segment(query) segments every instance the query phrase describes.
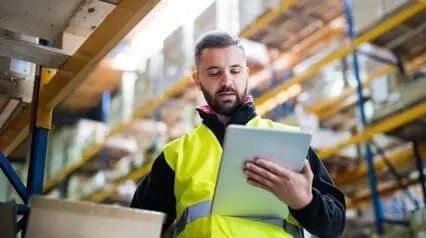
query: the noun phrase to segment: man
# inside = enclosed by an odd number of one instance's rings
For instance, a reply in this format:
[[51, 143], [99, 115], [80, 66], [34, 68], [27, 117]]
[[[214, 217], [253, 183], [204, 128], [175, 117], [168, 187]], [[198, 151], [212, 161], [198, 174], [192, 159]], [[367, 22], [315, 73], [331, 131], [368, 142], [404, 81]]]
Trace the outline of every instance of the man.
[[334, 185], [324, 166], [315, 153], [310, 148], [306, 163], [301, 174], [291, 171], [265, 158], [254, 158], [243, 167], [241, 172], [245, 173], [249, 184], [272, 193], [283, 202], [283, 206], [289, 206], [290, 213], [289, 217], [280, 218], [281, 223], [272, 223], [265, 220], [209, 215], [210, 207], [221, 157], [222, 145], [226, 126], [230, 124], [238, 124], [255, 127], [293, 129], [288, 126], [263, 119], [256, 115], [254, 104], [248, 95], [248, 71], [245, 53], [238, 39], [224, 32], [210, 32], [200, 39], [195, 48], [195, 57], [196, 71], [193, 75], [194, 82], [202, 92], [208, 104], [197, 109], [204, 122], [180, 138], [168, 144], [156, 160], [150, 173], [138, 187], [131, 203], [131, 207], [159, 211], [167, 214], [164, 230], [176, 220], [176, 236], [183, 237], [303, 237], [303, 228], [318, 237], [339, 237], [345, 228], [345, 203], [344, 196]]

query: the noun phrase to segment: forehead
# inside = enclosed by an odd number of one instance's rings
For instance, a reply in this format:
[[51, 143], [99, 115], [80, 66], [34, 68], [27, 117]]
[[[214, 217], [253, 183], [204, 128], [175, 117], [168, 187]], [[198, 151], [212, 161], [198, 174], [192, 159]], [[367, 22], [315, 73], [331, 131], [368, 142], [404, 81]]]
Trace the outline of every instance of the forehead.
[[229, 66], [238, 64], [241, 65], [245, 65], [245, 58], [243, 50], [237, 46], [230, 46], [223, 48], [209, 48], [205, 49], [201, 52], [200, 59], [200, 68], [203, 69], [207, 68], [211, 66], [221, 67], [225, 68]]

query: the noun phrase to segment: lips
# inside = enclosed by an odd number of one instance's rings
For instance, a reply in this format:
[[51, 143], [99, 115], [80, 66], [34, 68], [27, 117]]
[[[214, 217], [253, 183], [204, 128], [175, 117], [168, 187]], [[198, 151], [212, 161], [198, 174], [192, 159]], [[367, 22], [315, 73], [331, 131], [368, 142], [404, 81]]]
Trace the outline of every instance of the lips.
[[218, 95], [220, 99], [220, 100], [224, 101], [228, 101], [231, 100], [231, 101], [235, 100], [236, 96], [236, 94], [234, 93], [228, 92], [226, 93], [221, 93]]
[[219, 96], [233, 96], [237, 94], [231, 92], [227, 92], [225, 93], [220, 93]]

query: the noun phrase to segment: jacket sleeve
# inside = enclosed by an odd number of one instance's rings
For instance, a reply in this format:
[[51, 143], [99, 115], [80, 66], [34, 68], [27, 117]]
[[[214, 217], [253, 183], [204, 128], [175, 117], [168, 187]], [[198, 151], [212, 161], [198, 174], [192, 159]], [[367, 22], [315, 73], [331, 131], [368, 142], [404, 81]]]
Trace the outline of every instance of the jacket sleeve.
[[305, 229], [312, 234], [321, 237], [340, 237], [345, 229], [346, 217], [346, 206], [343, 193], [334, 185], [332, 180], [325, 167], [316, 154], [312, 149], [309, 149], [308, 158], [311, 167], [314, 174], [313, 185], [313, 199], [306, 207], [299, 210], [290, 209], [290, 211], [293, 216], [301, 225]]
[[150, 172], [138, 186], [129, 207], [162, 212], [166, 214], [166, 218], [163, 227], [163, 232], [165, 232], [173, 223], [176, 217], [176, 212], [175, 208], [176, 200], [174, 194], [174, 182], [175, 174], [166, 161], [163, 153], [161, 153], [155, 161]]

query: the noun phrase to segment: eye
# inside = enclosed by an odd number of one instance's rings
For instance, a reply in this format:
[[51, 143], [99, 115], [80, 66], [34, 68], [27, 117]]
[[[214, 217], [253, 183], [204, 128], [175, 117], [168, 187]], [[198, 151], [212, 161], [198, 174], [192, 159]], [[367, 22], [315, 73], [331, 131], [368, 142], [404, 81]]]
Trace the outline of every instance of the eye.
[[217, 69], [208, 71], [208, 75], [213, 77], [218, 76], [221, 74], [220, 70], [215, 70]]
[[229, 71], [233, 74], [239, 74], [241, 71], [241, 69], [239, 68], [233, 68]]

